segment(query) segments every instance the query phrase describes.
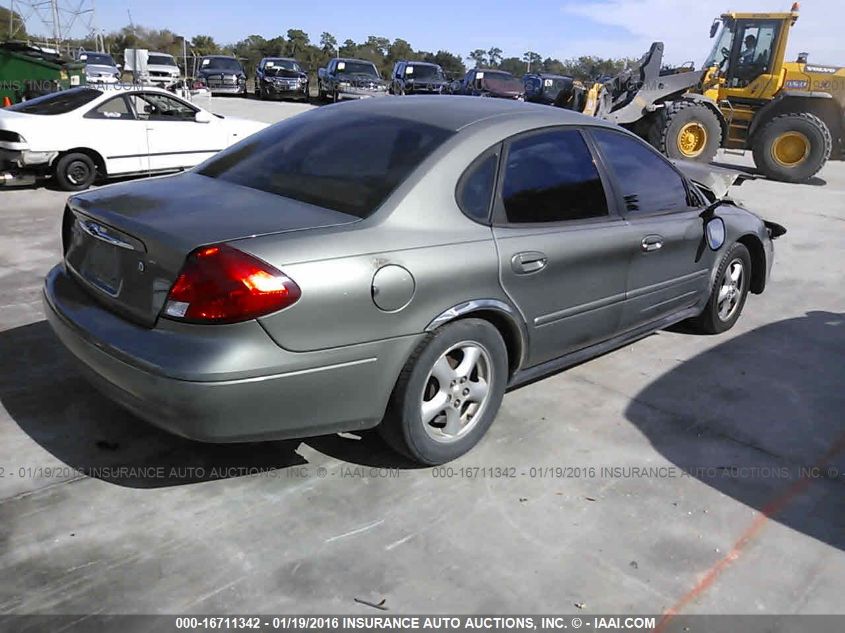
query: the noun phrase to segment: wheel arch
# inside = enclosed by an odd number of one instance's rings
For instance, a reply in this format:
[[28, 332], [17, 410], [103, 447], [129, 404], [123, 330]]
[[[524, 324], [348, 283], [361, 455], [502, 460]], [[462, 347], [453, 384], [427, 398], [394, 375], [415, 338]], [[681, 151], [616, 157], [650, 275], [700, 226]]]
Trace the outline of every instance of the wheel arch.
[[108, 175], [105, 160], [101, 154], [95, 150], [85, 147], [76, 147], [65, 150], [58, 153], [51, 163], [51, 167], [54, 167], [59, 160], [64, 156], [74, 153], [79, 153], [84, 154], [90, 157], [94, 163], [100, 176], [104, 177]]
[[752, 233], [748, 233], [738, 238], [737, 243], [743, 244], [748, 250], [751, 260], [751, 277], [749, 289], [752, 294], [760, 294], [764, 291], [766, 283], [766, 276], [767, 266], [765, 249], [759, 237]]
[[524, 364], [528, 348], [527, 344], [528, 338], [527, 329], [520, 315], [512, 306], [505, 302], [497, 299], [476, 299], [456, 305], [444, 311], [429, 323], [425, 330], [430, 332], [446, 324], [460, 319], [471, 318], [479, 318], [487, 321], [497, 329], [504, 340], [508, 355], [508, 362], [510, 377]]
[[755, 135], [761, 130], [775, 117], [786, 114], [793, 114], [809, 113], [819, 118], [828, 128], [831, 134], [833, 142], [833, 149], [832, 158], [843, 145], [843, 113], [838, 103], [829, 93], [821, 92], [803, 92], [793, 91], [787, 94], [782, 94], [771, 101], [757, 112], [749, 128], [748, 139], [749, 145], [753, 142]]

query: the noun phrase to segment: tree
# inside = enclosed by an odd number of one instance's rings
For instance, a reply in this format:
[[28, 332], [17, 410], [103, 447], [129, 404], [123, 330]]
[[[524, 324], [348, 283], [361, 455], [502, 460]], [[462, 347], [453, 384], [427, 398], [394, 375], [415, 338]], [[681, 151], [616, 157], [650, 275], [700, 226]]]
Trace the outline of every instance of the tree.
[[219, 53], [221, 49], [211, 36], [205, 35], [198, 35], [193, 37], [190, 43], [190, 47], [197, 56], [210, 55]]
[[502, 59], [503, 50], [497, 47], [493, 47], [487, 52], [489, 64], [493, 67], [496, 67]]
[[389, 45], [387, 56], [389, 62], [395, 62], [401, 60], [412, 60], [421, 57], [416, 53], [415, 53], [411, 45], [405, 40], [397, 37], [390, 46]]
[[487, 52], [482, 49], [476, 49], [469, 53], [468, 59], [470, 59], [474, 62], [476, 67], [480, 67], [488, 65], [487, 56]]
[[526, 72], [531, 72], [532, 67], [535, 71], [539, 70], [542, 63], [542, 55], [532, 51], [528, 51], [523, 54], [523, 59], [526, 63]]
[[323, 53], [329, 56], [334, 56], [338, 47], [338, 43], [336, 38], [331, 33], [323, 32], [320, 38], [320, 46]]
[[426, 53], [422, 55], [424, 61], [437, 64], [441, 66], [446, 74], [448, 78], [455, 78], [463, 76], [466, 72], [466, 68], [462, 60], [459, 56], [444, 50], [438, 50], [436, 54]]
[[498, 66], [499, 69], [510, 73], [520, 78], [524, 74], [525, 68], [524, 62], [519, 57], [509, 57], [501, 60]]
[[309, 35], [300, 29], [289, 29], [287, 32], [287, 41], [288, 39], [287, 52], [290, 57], [296, 57], [300, 53], [309, 45]]
[[[27, 34], [25, 24], [20, 15], [16, 12], [13, 14], [10, 9], [4, 7], [0, 7], [0, 41], [4, 41], [10, 39], [26, 40]], [[14, 35], [10, 29], [10, 24], [13, 24]]]

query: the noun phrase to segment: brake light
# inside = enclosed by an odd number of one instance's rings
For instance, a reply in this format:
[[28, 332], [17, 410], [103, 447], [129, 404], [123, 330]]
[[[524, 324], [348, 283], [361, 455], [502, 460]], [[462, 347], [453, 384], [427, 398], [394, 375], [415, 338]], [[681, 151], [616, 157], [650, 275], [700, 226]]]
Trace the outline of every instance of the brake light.
[[281, 272], [263, 261], [226, 245], [196, 248], [188, 257], [177, 279], [170, 290], [163, 312], [164, 316], [174, 319], [202, 323], [232, 323], [248, 320], [280, 310], [293, 304], [300, 298], [301, 292], [296, 283]]

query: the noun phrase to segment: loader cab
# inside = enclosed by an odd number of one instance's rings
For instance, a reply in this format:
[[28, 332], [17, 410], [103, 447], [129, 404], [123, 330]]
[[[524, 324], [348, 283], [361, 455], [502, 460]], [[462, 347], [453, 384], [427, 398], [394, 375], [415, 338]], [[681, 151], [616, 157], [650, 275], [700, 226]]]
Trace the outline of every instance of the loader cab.
[[789, 29], [797, 17], [797, 10], [789, 13], [729, 13], [721, 16], [721, 28], [712, 30], [715, 38], [713, 47], [703, 67], [714, 69], [718, 72], [720, 87], [719, 99], [740, 100], [769, 100], [780, 90], [780, 80]]

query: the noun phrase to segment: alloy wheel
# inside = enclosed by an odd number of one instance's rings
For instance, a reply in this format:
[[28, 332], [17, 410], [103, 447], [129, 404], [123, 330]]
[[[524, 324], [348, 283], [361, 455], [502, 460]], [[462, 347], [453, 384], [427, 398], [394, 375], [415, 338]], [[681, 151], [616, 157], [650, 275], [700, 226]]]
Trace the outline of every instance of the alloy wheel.
[[488, 402], [493, 369], [489, 352], [477, 342], [465, 341], [452, 346], [438, 358], [431, 370], [425, 384], [420, 404], [420, 415], [426, 433], [433, 439], [440, 442], [453, 442], [463, 437], [473, 429], [483, 414]]
[[716, 303], [718, 317], [721, 321], [725, 322], [729, 321], [736, 311], [740, 303], [744, 291], [745, 277], [744, 265], [740, 259], [733, 259], [725, 270], [721, 281], [720, 288]]

